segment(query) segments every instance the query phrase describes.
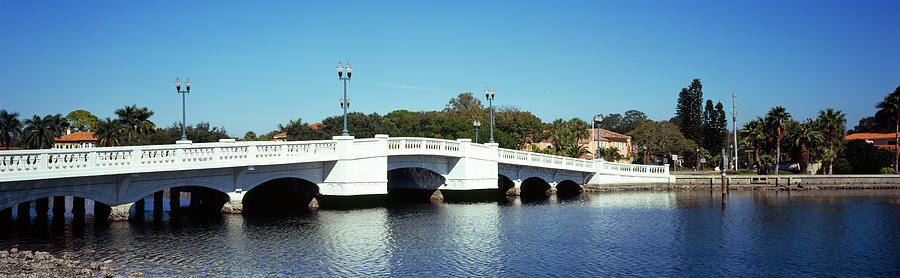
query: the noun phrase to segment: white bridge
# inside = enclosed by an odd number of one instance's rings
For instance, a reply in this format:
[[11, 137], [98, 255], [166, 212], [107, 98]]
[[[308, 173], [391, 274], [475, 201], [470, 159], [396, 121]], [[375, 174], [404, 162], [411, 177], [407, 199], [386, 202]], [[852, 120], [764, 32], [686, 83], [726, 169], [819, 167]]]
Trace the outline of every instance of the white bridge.
[[[556, 156], [499, 148], [497, 144], [475, 144], [468, 139], [450, 140], [423, 138], [393, 138], [376, 134], [375, 138], [355, 139], [351, 136], [335, 136], [333, 140], [272, 142], [231, 142], [51, 150], [0, 151], [0, 211], [22, 203], [49, 197], [70, 196], [90, 199], [110, 206], [129, 205], [164, 189], [183, 187], [198, 187], [211, 189], [228, 194], [228, 205], [240, 205], [243, 195], [261, 184], [278, 179], [298, 179], [315, 185], [317, 196], [385, 195], [389, 189], [411, 189], [451, 191], [482, 190], [503, 190], [514, 196], [532, 186], [551, 192], [564, 187], [580, 191], [581, 185], [589, 183], [616, 183], [669, 182], [668, 167], [612, 163]], [[411, 183], [389, 182], [390, 172], [399, 170], [414, 174]], [[430, 178], [420, 178], [422, 172], [434, 177]]]

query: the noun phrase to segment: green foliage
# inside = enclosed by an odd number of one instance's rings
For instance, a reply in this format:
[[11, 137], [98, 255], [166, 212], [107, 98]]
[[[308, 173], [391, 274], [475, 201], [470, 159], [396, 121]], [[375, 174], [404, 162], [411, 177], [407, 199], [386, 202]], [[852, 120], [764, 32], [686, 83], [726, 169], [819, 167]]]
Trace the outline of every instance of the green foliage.
[[618, 149], [614, 147], [609, 147], [607, 148], [599, 148], [598, 151], [598, 155], [605, 160], [608, 161], [614, 162], [619, 161], [625, 158], [623, 155], [621, 155]]
[[885, 167], [880, 170], [880, 174], [894, 174], [895, 172], [893, 168], [887, 167]]
[[677, 124], [684, 137], [700, 144], [703, 145], [703, 124], [704, 120], [703, 109], [703, 98], [702, 85], [699, 79], [694, 79], [688, 88], [682, 88], [676, 106], [676, 116], [678, 120]]
[[24, 143], [27, 148], [37, 149], [52, 148], [54, 143], [54, 138], [61, 136], [69, 126], [68, 121], [60, 114], [53, 115], [47, 115], [42, 118], [36, 114], [32, 118], [24, 121], [25, 127], [23, 131]]
[[126, 136], [127, 131], [123, 124], [122, 126], [117, 119], [111, 119], [108, 117], [103, 120], [98, 121], [95, 127], [95, 136], [98, 140], [98, 146], [118, 146], [122, 140], [123, 141]]
[[[156, 128], [155, 124], [148, 119], [155, 113], [146, 107], [142, 107], [138, 108], [135, 104], [131, 106], [128, 106], [118, 109], [114, 112], [118, 117], [119, 124], [123, 125], [129, 140], [135, 140], [139, 141], [138, 136], [154, 132]], [[144, 143], [138, 142], [133, 142], [128, 145], [141, 145]]]
[[829, 156], [826, 160], [828, 163], [828, 167], [827, 174], [833, 174], [833, 164], [834, 154], [839, 150], [843, 148], [843, 139], [845, 134], [846, 116], [842, 111], [831, 108], [828, 108], [824, 110], [820, 110], [816, 121], [820, 128], [824, 136], [824, 142], [828, 151]]
[[625, 134], [638, 128], [640, 125], [649, 120], [648, 116], [643, 112], [636, 110], [629, 110], [624, 113], [624, 117], [617, 113], [612, 113], [605, 116], [597, 125], [597, 127], [612, 131], [621, 134]]
[[253, 131], [249, 131], [245, 133], [245, 134], [242, 138], [243, 141], [257, 141], [258, 139], [257, 135]]
[[853, 171], [852, 167], [849, 162], [846, 158], [838, 158], [834, 160], [834, 173], [839, 174], [849, 174]]
[[728, 133], [726, 116], [723, 105], [719, 101], [714, 107], [712, 100], [707, 100], [703, 116], [703, 148], [710, 150], [720, 150], [727, 145], [726, 141]]
[[875, 174], [879, 173], [880, 169], [886, 167], [890, 167], [893, 160], [893, 152], [889, 150], [879, 148], [862, 140], [852, 140], [847, 142], [845, 150], [845, 157], [851, 166], [853, 174]]
[[21, 136], [23, 126], [22, 122], [18, 118], [20, 113], [10, 113], [5, 110], [0, 110], [0, 144], [6, 148], [16, 145], [14, 143], [15, 139]]
[[631, 132], [632, 142], [639, 146], [646, 147], [648, 153], [659, 155], [681, 154], [694, 150], [697, 146], [695, 142], [684, 137], [678, 127], [669, 121], [663, 121], [659, 122], [653, 121], [649, 121], [644, 123], [638, 128]]
[[67, 114], [66, 119], [70, 122], [73, 129], [77, 131], [94, 131], [95, 127], [99, 121], [98, 117], [89, 112], [85, 110], [75, 110]]

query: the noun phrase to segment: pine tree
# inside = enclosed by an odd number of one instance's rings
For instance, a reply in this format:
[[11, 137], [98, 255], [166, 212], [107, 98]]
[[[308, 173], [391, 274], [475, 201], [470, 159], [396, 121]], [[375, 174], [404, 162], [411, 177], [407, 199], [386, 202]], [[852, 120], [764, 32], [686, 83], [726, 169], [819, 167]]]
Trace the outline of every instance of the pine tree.
[[702, 145], [704, 135], [703, 132], [704, 120], [702, 86], [700, 79], [694, 79], [688, 88], [683, 88], [679, 94], [678, 102], [676, 108], [676, 112], [677, 122], [681, 131], [687, 139], [693, 140], [700, 145]]

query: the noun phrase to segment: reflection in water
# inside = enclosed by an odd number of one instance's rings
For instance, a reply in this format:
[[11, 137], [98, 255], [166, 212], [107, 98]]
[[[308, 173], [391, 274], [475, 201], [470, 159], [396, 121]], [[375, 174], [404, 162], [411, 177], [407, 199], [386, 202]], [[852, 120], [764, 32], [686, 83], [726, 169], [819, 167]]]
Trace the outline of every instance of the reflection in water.
[[724, 199], [719, 191], [588, 193], [572, 197], [555, 197], [524, 202], [517, 198], [495, 202], [461, 203], [392, 203], [376, 208], [333, 210], [326, 209], [283, 216], [166, 214], [127, 222], [94, 224], [93, 219], [45, 219], [4, 226], [0, 238], [0, 248], [19, 248], [54, 252], [72, 251], [83, 261], [114, 260], [126, 274], [136, 270], [155, 276], [556, 276], [899, 276], [897, 244], [900, 240], [900, 190], [871, 190], [867, 191], [733, 191]]

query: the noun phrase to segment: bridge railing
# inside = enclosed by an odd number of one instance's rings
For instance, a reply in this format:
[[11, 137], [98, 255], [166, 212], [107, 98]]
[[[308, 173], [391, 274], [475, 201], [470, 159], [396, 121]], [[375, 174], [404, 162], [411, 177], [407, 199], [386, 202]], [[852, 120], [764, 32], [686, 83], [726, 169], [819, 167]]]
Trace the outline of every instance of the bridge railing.
[[297, 142], [243, 142], [221, 143], [202, 143], [186, 145], [161, 145], [68, 149], [9, 151], [0, 152], [0, 174], [9, 175], [52, 172], [56, 173], [81, 169], [94, 171], [130, 168], [148, 169], [155, 168], [181, 168], [209, 163], [230, 164], [263, 164], [274, 161], [283, 162], [308, 158], [318, 155], [333, 155], [337, 153], [335, 141], [299, 141]]
[[575, 170], [588, 171], [592, 171], [594, 167], [593, 161], [589, 160], [551, 155], [515, 150], [507, 149], [499, 149], [499, 159], [501, 162], [513, 164], [521, 164], [540, 167], [543, 166], [557, 166], [556, 169], [559, 166], [565, 166], [562, 168], [567, 168]]
[[669, 175], [669, 171], [667, 166], [649, 165], [634, 164], [618, 163], [602, 161], [597, 161], [597, 173], [636, 176], [661, 177]]
[[404, 137], [398, 137], [387, 139], [388, 153], [393, 155], [416, 154], [433, 154], [438, 155], [461, 156], [461, 142], [442, 139], [426, 138]]

